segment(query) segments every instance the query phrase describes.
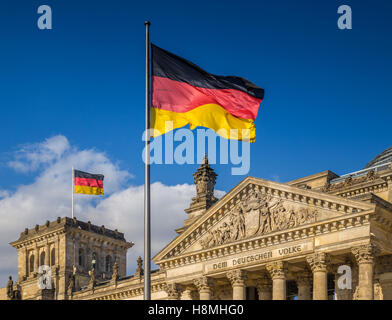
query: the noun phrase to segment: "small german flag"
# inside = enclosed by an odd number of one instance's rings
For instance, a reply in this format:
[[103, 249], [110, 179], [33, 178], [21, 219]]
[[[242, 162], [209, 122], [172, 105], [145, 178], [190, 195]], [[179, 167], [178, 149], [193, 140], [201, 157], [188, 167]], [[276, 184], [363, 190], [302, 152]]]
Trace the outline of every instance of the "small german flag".
[[[192, 63], [152, 44], [152, 94], [151, 127], [159, 131], [151, 134], [155, 136], [189, 124], [191, 130], [199, 126], [210, 128], [225, 138], [239, 140], [246, 140], [255, 141], [256, 135], [254, 121], [257, 115], [260, 104], [264, 97], [264, 90], [244, 78], [233, 76], [220, 76], [211, 74]], [[173, 121], [172, 128], [166, 126], [166, 121]]]
[[74, 170], [74, 193], [86, 194], [99, 195], [103, 195], [103, 185], [104, 175], [100, 174], [93, 174], [77, 170]]

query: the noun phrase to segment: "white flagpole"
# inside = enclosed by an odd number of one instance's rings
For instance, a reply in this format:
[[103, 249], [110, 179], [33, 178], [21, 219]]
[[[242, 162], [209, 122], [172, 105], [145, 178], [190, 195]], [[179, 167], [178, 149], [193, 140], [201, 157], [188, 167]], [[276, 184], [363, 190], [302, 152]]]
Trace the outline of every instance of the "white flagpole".
[[74, 166], [72, 166], [72, 220], [74, 217]]

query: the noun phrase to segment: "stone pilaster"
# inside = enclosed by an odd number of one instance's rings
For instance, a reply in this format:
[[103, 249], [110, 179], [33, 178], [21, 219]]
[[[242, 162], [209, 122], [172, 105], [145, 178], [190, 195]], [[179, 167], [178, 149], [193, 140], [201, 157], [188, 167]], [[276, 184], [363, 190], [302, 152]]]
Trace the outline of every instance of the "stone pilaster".
[[199, 292], [200, 300], [211, 300], [212, 292], [213, 294], [213, 288], [214, 282], [211, 278], [205, 276], [196, 279], [195, 278], [193, 282]]
[[230, 282], [232, 286], [233, 290], [233, 300], [245, 300], [246, 298], [246, 289], [245, 282], [247, 279], [247, 275], [245, 271], [237, 269], [237, 270], [228, 271], [226, 275]]
[[327, 274], [327, 266], [330, 260], [328, 254], [321, 252], [315, 253], [306, 257], [306, 259], [313, 273], [313, 300], [328, 300]]
[[286, 300], [286, 281], [287, 267], [287, 263], [286, 263], [282, 261], [275, 261], [277, 262], [273, 262], [266, 265], [266, 268], [269, 273], [271, 277], [273, 282], [272, 299], [275, 300]]
[[380, 251], [378, 247], [371, 243], [368, 244], [362, 245], [352, 248], [352, 252], [354, 255], [357, 262], [359, 268], [358, 277], [358, 300], [374, 300], [374, 287], [373, 283], [374, 263], [374, 258]]
[[46, 245], [45, 261], [45, 265], [50, 266], [50, 247], [48, 243]]
[[181, 296], [181, 294], [184, 290], [184, 288], [182, 285], [175, 283], [169, 283], [164, 286], [164, 290], [165, 290], [168, 296], [167, 300], [179, 300]]
[[272, 280], [265, 274], [263, 274], [260, 278], [256, 280], [256, 287], [258, 292], [258, 296], [259, 300], [271, 300], [272, 298]]
[[298, 290], [298, 300], [311, 300], [312, 298], [311, 288], [312, 286], [312, 274], [309, 270], [305, 270], [302, 272], [297, 272], [295, 275], [295, 279], [297, 284]]
[[34, 260], [35, 265], [34, 269], [34, 273], [37, 273], [40, 265], [40, 256], [38, 247], [36, 245], [35, 250], [35, 262]]

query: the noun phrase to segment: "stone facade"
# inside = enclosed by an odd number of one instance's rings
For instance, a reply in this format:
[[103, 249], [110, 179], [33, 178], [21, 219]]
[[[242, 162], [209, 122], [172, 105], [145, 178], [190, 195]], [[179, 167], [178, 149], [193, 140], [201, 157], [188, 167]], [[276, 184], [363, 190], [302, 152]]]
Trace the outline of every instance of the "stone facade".
[[[18, 239], [10, 244], [17, 249], [18, 257], [18, 280], [13, 291], [20, 292], [21, 299], [71, 299], [74, 292], [88, 286], [91, 277], [89, 274], [91, 269], [95, 268], [97, 280], [103, 281], [112, 277], [115, 262], [118, 267], [117, 273], [121, 276], [125, 276], [126, 270], [126, 251], [134, 245], [125, 241], [124, 235], [116, 230], [112, 231], [92, 224], [79, 221], [75, 218], [60, 218], [52, 222], [47, 221], [43, 226], [37, 225], [32, 229], [25, 228]], [[51, 290], [41, 290], [38, 284], [44, 273], [51, 273]]]
[[[152, 299], [194, 300], [233, 299], [285, 300], [294, 293], [301, 300], [325, 300], [333, 298], [339, 300], [364, 299], [392, 299], [392, 156], [389, 162], [384, 152], [381, 163], [374, 161], [363, 170], [341, 177], [329, 171], [323, 172], [286, 183], [280, 183], [252, 177], [247, 177], [218, 201], [213, 195], [216, 176], [206, 158], [194, 176], [197, 193], [186, 211], [189, 215], [182, 227], [177, 229], [178, 235], [152, 259], [159, 268], [151, 273]], [[32, 255], [37, 258], [45, 251], [44, 259], [53, 270], [54, 278], [54, 299], [108, 300], [113, 299], [143, 299], [143, 277], [142, 260], [138, 259], [138, 267], [135, 275], [125, 276], [125, 256], [127, 248], [131, 247], [119, 233], [114, 238], [113, 233], [97, 227], [86, 229], [84, 223], [64, 218], [26, 231], [12, 244], [18, 251], [18, 284], [22, 299], [38, 299], [45, 295], [36, 288], [38, 263], [34, 259], [34, 268], [29, 263]], [[88, 267], [74, 269], [74, 252], [79, 246], [89, 252], [98, 252], [99, 264], [94, 272], [87, 273]], [[103, 280], [102, 259], [108, 252], [119, 262]], [[349, 287], [340, 287], [339, 282], [341, 265], [349, 268], [352, 278]], [[52, 249], [56, 253], [53, 263], [45, 257]], [[72, 294], [67, 294], [66, 286], [71, 288]], [[0, 293], [3, 297], [7, 290], [2, 289]]]

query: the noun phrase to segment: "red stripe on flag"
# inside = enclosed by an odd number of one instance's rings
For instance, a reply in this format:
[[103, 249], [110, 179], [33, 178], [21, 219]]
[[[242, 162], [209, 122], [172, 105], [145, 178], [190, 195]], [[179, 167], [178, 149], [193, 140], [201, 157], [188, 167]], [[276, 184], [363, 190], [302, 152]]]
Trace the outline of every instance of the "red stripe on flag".
[[75, 177], [75, 187], [76, 185], [81, 186], [87, 186], [92, 187], [103, 188], [103, 181], [101, 180], [85, 178], [81, 178]]
[[255, 98], [244, 92], [233, 89], [211, 89], [196, 87], [184, 82], [175, 81], [164, 77], [152, 76], [152, 83], [153, 92], [152, 103], [153, 107], [161, 109], [180, 113], [184, 113], [203, 105], [213, 103], [219, 105], [231, 114], [239, 118], [255, 120], [262, 99]]

